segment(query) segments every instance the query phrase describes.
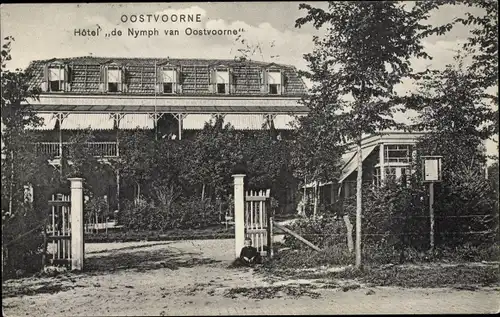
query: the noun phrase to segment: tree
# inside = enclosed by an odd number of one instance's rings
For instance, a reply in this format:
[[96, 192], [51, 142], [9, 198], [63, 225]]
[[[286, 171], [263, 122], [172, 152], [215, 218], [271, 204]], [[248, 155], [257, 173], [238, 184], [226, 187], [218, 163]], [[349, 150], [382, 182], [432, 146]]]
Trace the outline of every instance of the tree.
[[120, 133], [120, 159], [116, 162], [117, 166], [117, 173], [120, 173], [124, 180], [128, 180], [131, 184], [139, 189], [146, 186], [146, 184], [151, 183], [154, 173], [154, 163], [156, 152], [155, 152], [157, 140], [152, 140], [152, 136], [147, 132], [136, 130], [130, 134], [126, 132]]
[[407, 99], [407, 107], [418, 111], [419, 115], [412, 127], [413, 129], [431, 131], [421, 141], [421, 146], [426, 155], [443, 155], [444, 173], [444, 179], [454, 170], [469, 167], [482, 170], [486, 162], [486, 154], [482, 143], [495, 133], [495, 114], [488, 101], [489, 95], [484, 93], [484, 89], [477, 79], [482, 76], [472, 68], [465, 68], [459, 55], [457, 65], [448, 65], [444, 71], [425, 77], [418, 83], [419, 87], [417, 92]]
[[[343, 147], [341, 141], [341, 136], [336, 125], [336, 117], [335, 110], [339, 101], [327, 91], [324, 91], [325, 97], [331, 100], [326, 100], [327, 104], [323, 104], [323, 100], [319, 101], [311, 97], [309, 105], [310, 111], [307, 116], [298, 118], [295, 124], [295, 131], [291, 149], [293, 156], [293, 164], [295, 168], [295, 176], [304, 181], [304, 187], [309, 183], [315, 183], [315, 195], [317, 195], [319, 182], [325, 182], [338, 179], [341, 162], [340, 158], [343, 152]], [[316, 196], [314, 207], [314, 215], [316, 215], [317, 205], [317, 198]], [[313, 95], [317, 92], [313, 88]], [[330, 101], [336, 104], [329, 103]]]
[[256, 190], [262, 190], [271, 189], [272, 207], [279, 207], [279, 211], [285, 211], [289, 200], [287, 195], [289, 189], [296, 185], [296, 181], [292, 172], [293, 168], [291, 161], [291, 141], [284, 138], [280, 139], [274, 138], [271, 131], [256, 131], [247, 133], [241, 143], [244, 160], [247, 164], [247, 181], [249, 188]]
[[[447, 26], [438, 29], [421, 23], [428, 18], [430, 10], [439, 7], [439, 3], [416, 2], [411, 9], [400, 3], [389, 1], [381, 1], [373, 2], [362, 1], [358, 2], [329, 2], [328, 11], [302, 3], [298, 8], [307, 10], [307, 15], [296, 20], [296, 27], [311, 23], [318, 29], [328, 24], [325, 38], [314, 37], [315, 50], [304, 56], [311, 70], [308, 77], [317, 83], [313, 96], [305, 103], [314, 108], [316, 104], [324, 105], [333, 104], [338, 113], [334, 122], [340, 134], [356, 143], [358, 160], [357, 172], [356, 245], [356, 267], [361, 265], [362, 162], [361, 141], [363, 134], [373, 134], [384, 129], [398, 127], [392, 116], [396, 104], [394, 88], [405, 77], [412, 76], [412, 70], [409, 58], [416, 57], [430, 58], [423, 50], [422, 39], [431, 34], [442, 32], [451, 27]], [[343, 98], [344, 102], [336, 102], [336, 96]]]
[[[478, 74], [478, 70], [471, 67], [465, 67], [461, 56], [457, 56], [455, 65], [449, 65], [442, 71], [423, 77], [415, 94], [407, 99], [407, 107], [418, 111], [419, 115], [412, 128], [428, 132], [417, 145], [416, 177], [420, 176], [420, 155], [439, 155], [443, 157], [443, 182], [437, 185], [435, 210], [440, 216], [437, 220], [442, 219], [439, 234], [445, 234], [449, 232], [468, 232], [470, 227], [480, 231], [489, 230], [493, 211], [494, 191], [490, 183], [484, 180], [487, 155], [482, 143], [495, 133], [495, 115], [489, 101], [489, 95], [484, 93], [484, 88], [481, 80], [482, 74]], [[449, 236], [441, 244], [464, 243], [470, 237]], [[473, 215], [484, 215], [484, 217], [473, 217]]]
[[[454, 2], [457, 4], [464, 4], [470, 7], [477, 7], [483, 9], [484, 14], [479, 16], [468, 13], [465, 18], [458, 18], [457, 21], [465, 25], [472, 25], [474, 26], [471, 32], [472, 35], [464, 46], [467, 49], [471, 49], [474, 54], [473, 59], [472, 70], [481, 75], [480, 80], [483, 87], [487, 88], [493, 86], [498, 85], [498, 1], [490, 0], [465, 0], [461, 2]], [[496, 102], [498, 105], [498, 96]]]
[[[35, 260], [42, 245], [41, 234], [46, 216], [48, 196], [53, 182], [58, 178], [56, 173], [47, 163], [47, 158], [42, 155], [37, 155], [33, 143], [37, 140], [25, 128], [30, 127], [35, 127], [41, 123], [41, 119], [37, 117], [29, 103], [30, 99], [37, 99], [39, 91], [30, 85], [31, 69], [10, 71], [7, 68], [7, 62], [12, 59], [10, 52], [14, 38], [9, 36], [4, 38], [1, 53], [1, 87], [2, 159], [1, 164], [2, 174], [2, 256], [4, 260], [4, 251], [8, 252], [7, 261], [1, 261], [10, 269], [32, 270], [40, 268], [41, 261]], [[29, 198], [25, 196], [25, 185], [33, 188], [34, 197]]]
[[229, 192], [231, 181], [231, 172], [233, 167], [236, 163], [240, 150], [241, 135], [235, 131], [233, 127], [229, 124], [224, 125], [224, 120], [223, 116], [216, 116], [209, 121], [205, 123], [203, 130], [199, 132], [193, 142], [192, 168], [189, 174], [192, 185], [197, 188], [202, 201], [207, 197], [214, 198], [220, 198], [230, 193]]

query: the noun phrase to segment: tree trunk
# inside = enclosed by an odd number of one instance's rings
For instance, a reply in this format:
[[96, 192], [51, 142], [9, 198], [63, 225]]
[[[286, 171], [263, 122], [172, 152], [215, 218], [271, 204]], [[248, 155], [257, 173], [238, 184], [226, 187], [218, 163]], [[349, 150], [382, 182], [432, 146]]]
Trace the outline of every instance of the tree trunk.
[[318, 182], [316, 181], [314, 185], [314, 203], [313, 214], [313, 218], [315, 219], [317, 215], [318, 197]]
[[13, 204], [13, 194], [14, 176], [14, 153], [11, 149], [11, 171], [9, 189], [9, 214], [10, 218], [12, 216]]
[[343, 217], [346, 228], [347, 244], [349, 252], [352, 253], [353, 249], [354, 249], [353, 242], [352, 232], [353, 226], [350, 221], [349, 217], [346, 213]]
[[205, 183], [203, 183], [202, 188], [201, 199], [203, 202], [205, 195]]
[[361, 139], [361, 134], [359, 134], [357, 142], [357, 151], [358, 161], [357, 174], [356, 208], [356, 266], [358, 269], [361, 265], [361, 228], [362, 218], [361, 220], [362, 214], [362, 166], [363, 160], [362, 156]]
[[303, 197], [302, 202], [303, 200], [302, 211], [302, 216], [306, 216], [307, 198], [307, 190], [306, 186], [307, 186], [306, 178], [304, 178], [304, 186]]
[[47, 256], [47, 249], [48, 245], [47, 236], [47, 228], [46, 221], [43, 222], [45, 222], [43, 226], [43, 244], [42, 259], [42, 263], [41, 270], [43, 271], [44, 268], [47, 260], [46, 258]]

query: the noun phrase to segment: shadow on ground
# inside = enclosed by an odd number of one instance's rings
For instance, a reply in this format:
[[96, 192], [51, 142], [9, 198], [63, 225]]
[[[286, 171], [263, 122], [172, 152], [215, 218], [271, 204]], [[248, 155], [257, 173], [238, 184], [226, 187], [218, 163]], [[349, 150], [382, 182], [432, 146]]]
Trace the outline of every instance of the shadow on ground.
[[98, 254], [114, 252], [126, 251], [131, 250], [148, 248], [171, 244], [174, 242], [162, 242], [164, 243], [148, 244], [144, 244], [128, 246], [120, 248], [106, 249], [94, 251], [85, 251], [86, 255], [91, 254]]
[[[198, 266], [209, 265], [222, 262], [210, 258], [202, 257], [201, 253], [183, 252], [177, 249], [173, 250], [169, 247], [157, 248], [158, 244], [154, 245], [138, 246], [133, 246], [107, 251], [92, 252], [93, 256], [85, 258], [84, 272], [75, 273], [69, 272], [65, 273], [61, 273], [56, 276], [35, 276], [5, 281], [2, 286], [2, 298], [21, 296], [31, 296], [46, 293], [55, 293], [70, 290], [76, 287], [101, 287], [91, 283], [86, 277], [108, 274], [112, 274], [127, 270], [135, 270], [135, 272], [146, 272], [152, 270], [162, 269], [177, 270], [181, 268], [190, 268]], [[145, 248], [143, 250], [133, 251], [141, 248]], [[146, 250], [149, 246], [153, 250]]]
[[144, 272], [150, 270], [165, 268], [176, 270], [180, 268], [189, 268], [197, 266], [212, 264], [222, 262], [209, 258], [201, 257], [200, 253], [181, 252], [177, 252], [164, 248], [165, 249], [147, 250], [136, 251], [132, 252], [114, 251], [108, 254], [95, 256], [87, 258], [85, 264], [85, 273], [90, 274], [95, 274], [110, 273], [122, 270], [127, 270], [134, 269], [140, 272]]

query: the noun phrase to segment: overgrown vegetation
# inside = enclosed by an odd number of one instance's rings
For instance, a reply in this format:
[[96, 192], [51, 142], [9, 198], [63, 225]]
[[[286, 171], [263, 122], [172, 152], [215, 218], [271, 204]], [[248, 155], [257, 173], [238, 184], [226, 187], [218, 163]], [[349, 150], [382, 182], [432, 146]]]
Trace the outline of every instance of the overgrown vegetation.
[[142, 133], [125, 134], [121, 136], [120, 171], [124, 186], [120, 196], [125, 202], [118, 217], [118, 223], [132, 230], [166, 230], [184, 228], [202, 228], [220, 224], [231, 211], [232, 205], [232, 176], [235, 166], [241, 166], [245, 172], [247, 189], [271, 189], [271, 194], [278, 212], [285, 212], [293, 206], [289, 206], [291, 198], [286, 195], [295, 182], [290, 165], [289, 140], [278, 140], [272, 132], [255, 132], [241, 133], [229, 125], [223, 126], [220, 118], [216, 116], [213, 121], [208, 122], [200, 133], [195, 138], [178, 141], [174, 140], [155, 140]]

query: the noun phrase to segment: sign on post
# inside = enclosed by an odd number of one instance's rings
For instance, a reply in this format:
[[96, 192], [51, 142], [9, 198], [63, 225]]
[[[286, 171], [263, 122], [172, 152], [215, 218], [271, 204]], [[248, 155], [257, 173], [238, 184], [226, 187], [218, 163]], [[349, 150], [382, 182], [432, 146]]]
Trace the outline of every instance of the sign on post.
[[433, 250], [435, 245], [434, 232], [434, 213], [433, 209], [434, 199], [434, 182], [442, 182], [442, 173], [441, 164], [442, 156], [422, 156], [423, 181], [429, 183], [429, 205], [430, 227], [430, 249]]
[[442, 156], [424, 156], [422, 157], [423, 165], [422, 163], [423, 169], [423, 181], [426, 182], [440, 182], [442, 179], [442, 171], [441, 166]]

